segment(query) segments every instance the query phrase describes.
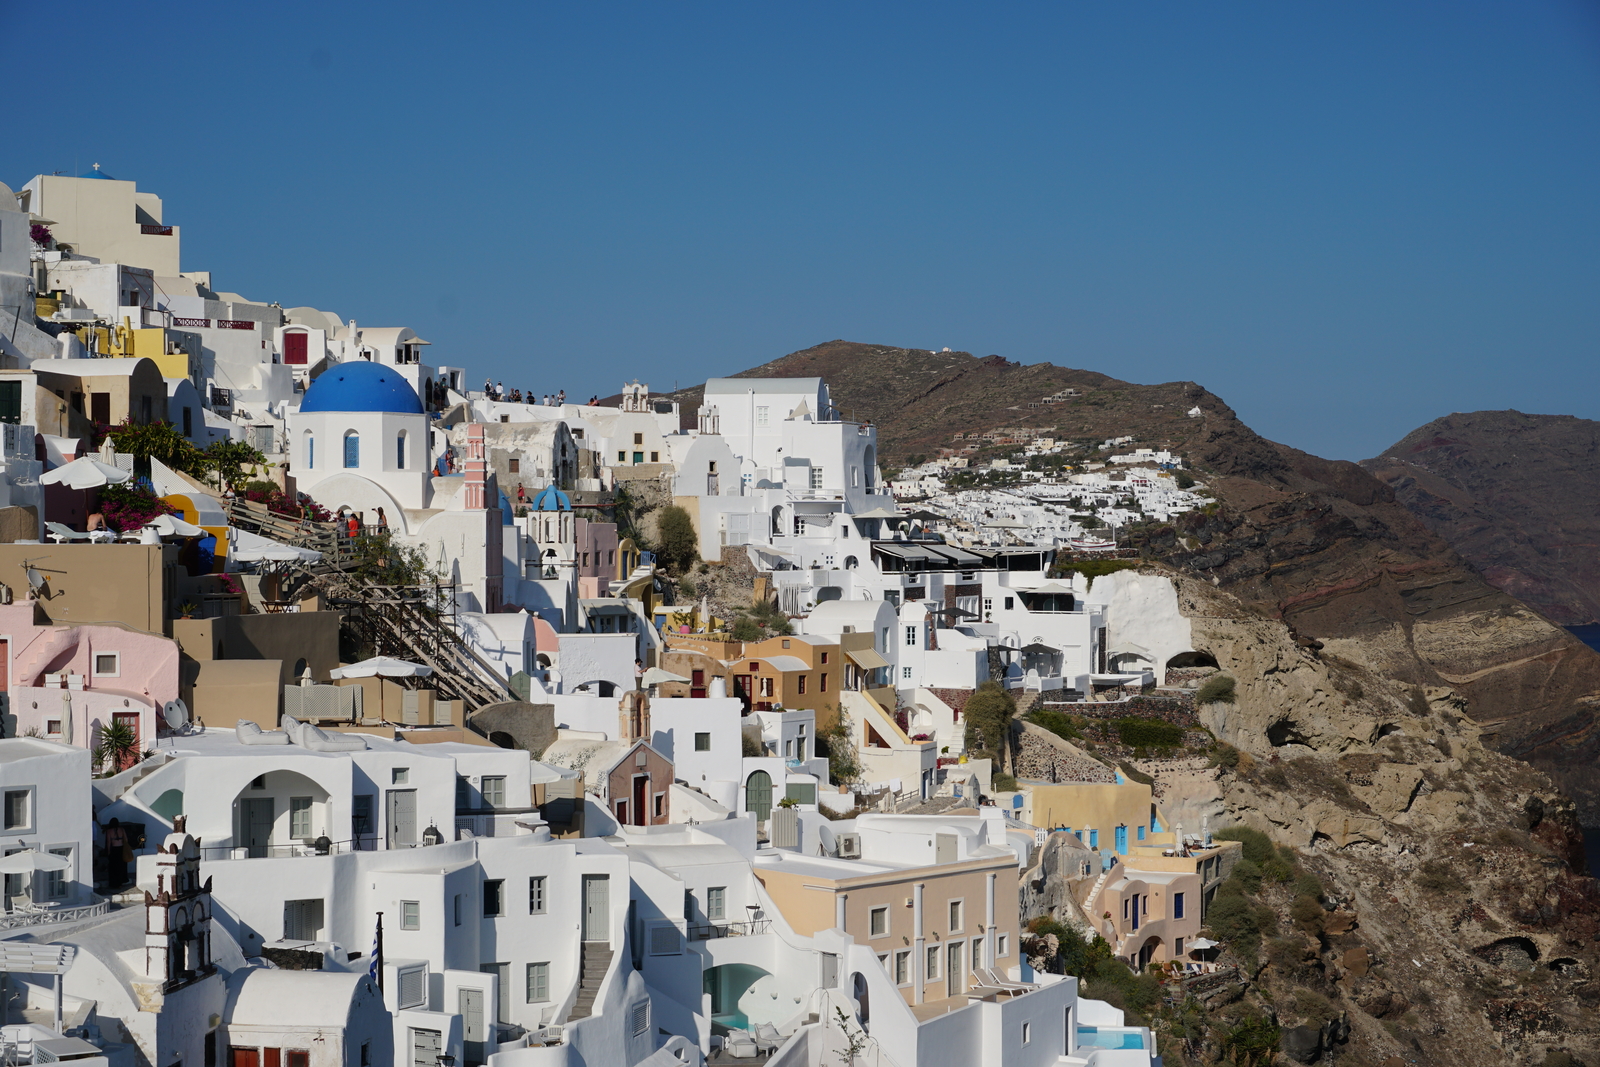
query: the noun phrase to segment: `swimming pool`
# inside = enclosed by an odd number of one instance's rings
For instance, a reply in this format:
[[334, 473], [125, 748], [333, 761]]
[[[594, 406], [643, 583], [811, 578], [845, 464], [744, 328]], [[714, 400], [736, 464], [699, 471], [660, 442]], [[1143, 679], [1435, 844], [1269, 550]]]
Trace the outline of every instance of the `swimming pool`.
[[1078, 1030], [1078, 1045], [1107, 1049], [1141, 1049], [1145, 1048], [1143, 1034], [1135, 1030], [1102, 1030], [1096, 1027], [1080, 1026]]

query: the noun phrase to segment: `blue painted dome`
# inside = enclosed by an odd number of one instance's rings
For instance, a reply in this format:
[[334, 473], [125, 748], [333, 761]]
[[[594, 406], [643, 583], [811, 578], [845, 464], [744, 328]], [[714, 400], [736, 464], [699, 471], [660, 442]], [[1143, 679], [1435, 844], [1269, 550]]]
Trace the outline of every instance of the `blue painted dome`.
[[300, 412], [376, 412], [422, 414], [424, 410], [417, 393], [392, 367], [360, 359], [334, 365], [321, 374], [308, 389], [300, 406]]
[[533, 510], [542, 512], [555, 511], [572, 511], [571, 499], [553, 484], [540, 492], [533, 501]]

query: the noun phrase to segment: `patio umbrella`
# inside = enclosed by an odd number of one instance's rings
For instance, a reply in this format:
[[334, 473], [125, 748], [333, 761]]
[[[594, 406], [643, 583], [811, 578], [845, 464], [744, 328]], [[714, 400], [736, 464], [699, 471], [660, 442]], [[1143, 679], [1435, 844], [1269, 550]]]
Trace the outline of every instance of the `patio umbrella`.
[[1189, 948], [1193, 951], [1202, 951], [1220, 947], [1220, 942], [1215, 941], [1204, 937], [1196, 938], [1189, 942]]
[[0, 873], [9, 874], [29, 874], [40, 871], [65, 871], [70, 865], [67, 858], [37, 851], [33, 849], [26, 849], [0, 859]]
[[329, 671], [330, 678], [399, 677], [424, 677], [432, 674], [434, 669], [425, 665], [383, 656], [379, 656]]
[[659, 668], [653, 667], [643, 673], [641, 680], [641, 686], [647, 688], [668, 683], [686, 683], [691, 680]]
[[170, 514], [162, 514], [145, 524], [145, 528], [153, 528], [159, 536], [172, 536], [195, 537], [204, 536], [207, 531], [200, 527]]
[[322, 559], [322, 554], [316, 550], [285, 544], [247, 531], [234, 528], [230, 529], [229, 544], [229, 558], [235, 562], [290, 561], [314, 562]]
[[38, 481], [43, 485], [61, 484], [76, 490], [81, 490], [125, 482], [132, 478], [132, 474], [86, 456], [74, 460], [41, 476]]

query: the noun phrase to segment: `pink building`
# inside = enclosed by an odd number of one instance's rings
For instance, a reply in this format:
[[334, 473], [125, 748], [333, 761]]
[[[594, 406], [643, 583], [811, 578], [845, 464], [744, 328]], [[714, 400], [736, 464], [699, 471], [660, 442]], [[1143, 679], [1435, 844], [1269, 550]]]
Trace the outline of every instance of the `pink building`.
[[165, 703], [179, 698], [179, 647], [172, 639], [113, 623], [66, 625], [37, 622], [32, 600], [0, 606], [0, 679], [10, 697], [11, 722], [7, 732], [19, 737], [30, 733], [90, 749], [98, 745], [101, 729], [116, 720], [134, 729], [141, 751], [155, 744]]

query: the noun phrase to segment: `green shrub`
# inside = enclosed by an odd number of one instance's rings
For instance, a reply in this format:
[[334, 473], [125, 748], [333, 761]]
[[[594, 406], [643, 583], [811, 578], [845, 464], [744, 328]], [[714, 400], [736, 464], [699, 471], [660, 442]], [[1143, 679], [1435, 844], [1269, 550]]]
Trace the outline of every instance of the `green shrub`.
[[743, 642], [752, 642], [761, 640], [762, 634], [760, 626], [754, 621], [748, 618], [736, 619], [731, 628], [731, 634], [737, 640]]
[[1224, 769], [1233, 770], [1238, 766], [1240, 754], [1238, 749], [1231, 745], [1219, 742], [1216, 747], [1211, 760], [1213, 765]]
[[1001, 772], [994, 772], [991, 777], [991, 787], [994, 792], [1014, 792], [1017, 788], [1017, 779], [1011, 775]]
[[1112, 722], [1123, 745], [1132, 747], [1175, 746], [1183, 744], [1184, 731], [1181, 726], [1155, 720], [1132, 718], [1123, 718]]
[[1313, 1024], [1319, 1027], [1337, 1017], [1338, 1011], [1328, 999], [1313, 990], [1298, 987], [1294, 992], [1295, 1005], [1300, 1014]]
[[1300, 928], [1314, 935], [1321, 934], [1325, 912], [1318, 898], [1303, 895], [1296, 897], [1291, 906], [1290, 916]]
[[1062, 713], [1045, 709], [1040, 709], [1028, 713], [1027, 720], [1048, 730], [1067, 740], [1080, 740], [1083, 736], [1071, 717]]
[[1237, 881], [1245, 893], [1253, 895], [1259, 892], [1263, 877], [1262, 868], [1257, 864], [1249, 860], [1241, 860], [1235, 867], [1228, 881], [1232, 882]]
[[1196, 692], [1196, 702], [1201, 703], [1223, 702], [1233, 704], [1236, 698], [1236, 683], [1233, 677], [1223, 674], [1209, 676]]
[[1315, 875], [1307, 871], [1301, 870], [1297, 875], [1295, 881], [1295, 892], [1297, 896], [1309, 896], [1319, 900], [1324, 894], [1324, 889], [1321, 880]]
[[1276, 883], [1288, 883], [1294, 878], [1295, 869], [1292, 863], [1280, 853], [1269, 858], [1262, 866], [1262, 871], [1265, 878]]
[[1252, 952], [1259, 943], [1262, 930], [1255, 906], [1242, 895], [1218, 892], [1207, 912], [1206, 921], [1209, 928], [1219, 939], [1229, 943], [1230, 947], [1237, 949], [1247, 948]]
[[969, 748], [985, 748], [995, 751], [1001, 750], [1006, 742], [1011, 720], [1015, 712], [1015, 703], [1009, 692], [996, 682], [988, 681], [981, 684], [966, 704], [963, 716], [966, 723], [966, 735]]
[[1243, 845], [1243, 858], [1256, 864], [1263, 864], [1277, 852], [1269, 837], [1261, 831], [1245, 826], [1233, 826], [1216, 831], [1213, 835], [1214, 840], [1237, 841]]
[[1443, 895], [1457, 892], [1462, 888], [1460, 880], [1446, 862], [1439, 860], [1429, 860], [1420, 865], [1413, 875], [1413, 880], [1419, 888], [1428, 893]]

